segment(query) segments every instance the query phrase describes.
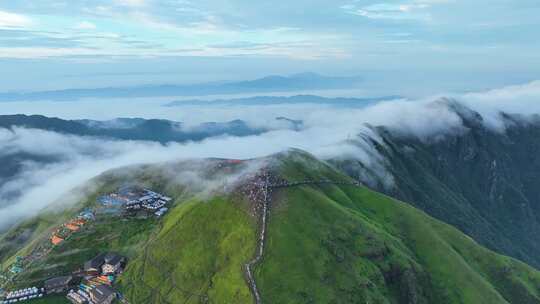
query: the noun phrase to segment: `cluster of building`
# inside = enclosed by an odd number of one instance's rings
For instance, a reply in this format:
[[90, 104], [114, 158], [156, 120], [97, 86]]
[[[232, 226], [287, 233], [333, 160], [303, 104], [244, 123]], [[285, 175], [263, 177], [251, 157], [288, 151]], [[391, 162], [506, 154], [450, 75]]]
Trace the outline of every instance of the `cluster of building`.
[[60, 227], [54, 231], [50, 238], [52, 245], [58, 245], [65, 241], [69, 236], [78, 231], [89, 221], [94, 219], [94, 214], [90, 211], [83, 211], [75, 218], [65, 223]]
[[19, 256], [17, 256], [15, 262], [13, 263], [9, 269], [9, 271], [13, 274], [17, 274], [23, 271], [23, 257]]
[[67, 295], [67, 299], [76, 304], [111, 304], [117, 297], [117, 293], [112, 287], [112, 285], [115, 280], [116, 276], [122, 273], [125, 266], [126, 260], [123, 256], [113, 253], [102, 253], [84, 264], [84, 278], [80, 283], [76, 289], [71, 289]]
[[84, 264], [82, 272], [77, 272], [76, 274], [57, 277], [49, 279], [44, 282], [43, 287], [33, 287], [10, 292], [6, 293], [3, 300], [0, 300], [0, 304], [6, 304], [17, 303], [44, 297], [56, 294], [66, 294], [67, 299], [74, 304], [110, 304], [118, 297], [117, 293], [112, 286], [116, 276], [122, 273], [126, 265], [126, 258], [115, 253], [102, 253]]
[[104, 206], [114, 208], [124, 208], [125, 212], [132, 213], [142, 212], [151, 213], [159, 217], [165, 214], [168, 210], [167, 206], [172, 200], [172, 198], [166, 196], [148, 189], [142, 189], [134, 187], [121, 187], [116, 193], [112, 193], [101, 197], [97, 200]]
[[67, 298], [69, 300], [73, 303], [83, 304], [92, 303], [100, 303], [107, 304], [112, 303], [116, 298], [117, 300], [117, 295], [115, 291], [112, 287], [105, 285], [100, 285], [88, 291], [77, 290], [77, 291], [72, 290], [68, 293]]
[[[48, 296], [52, 294], [67, 294], [67, 298], [73, 303], [80, 304], [109, 304], [117, 298], [117, 293], [112, 286], [116, 276], [123, 271], [126, 261], [125, 257], [112, 253], [103, 253], [84, 264], [84, 270], [76, 274], [52, 278], [44, 282], [43, 287], [33, 287], [5, 293], [0, 293], [0, 304], [11, 304]], [[64, 223], [51, 234], [48, 242], [44, 242], [35, 248], [26, 256], [17, 258], [15, 262], [6, 273], [10, 275], [1, 277], [5, 281], [19, 274], [29, 264], [48, 255], [54, 247], [61, 244], [72, 235], [80, 230], [91, 221], [95, 220], [96, 215], [100, 214], [100, 210], [118, 210], [127, 215], [141, 214], [146, 217], [148, 215], [163, 216], [168, 210], [167, 206], [173, 199], [148, 189], [133, 187], [121, 187], [117, 192], [102, 196], [97, 199], [101, 206], [83, 211], [76, 217]]]
[[44, 296], [44, 292], [45, 292], [44, 288], [31, 287], [10, 292], [7, 293], [4, 300], [0, 300], [0, 304], [7, 304], [20, 302], [34, 299], [41, 298]]
[[[30, 251], [30, 252], [23, 256], [17, 256], [13, 264], [9, 266], [5, 272], [0, 272], [0, 284], [4, 285], [13, 280], [15, 276], [23, 272], [26, 266], [47, 256], [55, 246], [59, 245], [67, 239], [71, 235], [79, 230], [90, 221], [96, 219], [93, 211], [88, 209], [82, 212], [76, 217], [68, 221], [54, 231], [49, 237], [47, 242], [41, 242]], [[2, 293], [0, 293], [0, 297], [2, 297]]]

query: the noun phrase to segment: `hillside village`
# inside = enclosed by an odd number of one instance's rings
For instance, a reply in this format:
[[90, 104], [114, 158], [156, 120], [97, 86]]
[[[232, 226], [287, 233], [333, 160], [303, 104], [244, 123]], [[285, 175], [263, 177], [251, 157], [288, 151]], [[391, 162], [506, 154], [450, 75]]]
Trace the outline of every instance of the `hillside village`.
[[127, 216], [142, 213], [146, 215], [154, 214], [155, 216], [160, 217], [164, 215], [168, 210], [167, 206], [173, 199], [148, 189], [143, 189], [135, 187], [122, 187], [116, 192], [99, 197], [98, 200], [101, 205], [106, 208], [108, 212], [122, 214]]
[[[160, 218], [168, 212], [172, 198], [148, 189], [130, 186], [120, 188], [115, 192], [99, 196], [94, 207], [85, 209], [76, 216], [53, 230], [46, 241], [38, 244], [25, 256], [18, 256], [13, 264], [8, 267], [1, 275], [0, 286], [5, 286], [16, 281], [18, 275], [22, 273], [36, 261], [45, 259], [55, 248], [61, 246], [74, 235], [82, 231], [102, 216], [115, 216], [128, 219], [135, 216], [147, 218], [151, 217]], [[38, 285], [11, 291], [4, 291], [0, 287], [0, 304], [7, 304], [24, 302], [56, 295], [64, 295], [71, 303], [80, 304], [109, 304], [122, 296], [112, 286], [127, 264], [127, 258], [116, 253], [110, 252], [103, 252], [87, 262], [79, 269], [74, 269], [71, 273], [47, 279]]]
[[45, 281], [41, 287], [31, 287], [13, 291], [6, 293], [4, 300], [0, 300], [0, 304], [7, 304], [24, 302], [53, 295], [63, 294], [67, 293], [66, 298], [73, 303], [78, 304], [109, 304], [118, 298], [118, 294], [113, 288], [113, 284], [117, 276], [123, 272], [127, 262], [126, 258], [115, 253], [102, 253], [87, 262], [83, 265], [82, 271], [74, 271], [72, 274], [51, 278]]

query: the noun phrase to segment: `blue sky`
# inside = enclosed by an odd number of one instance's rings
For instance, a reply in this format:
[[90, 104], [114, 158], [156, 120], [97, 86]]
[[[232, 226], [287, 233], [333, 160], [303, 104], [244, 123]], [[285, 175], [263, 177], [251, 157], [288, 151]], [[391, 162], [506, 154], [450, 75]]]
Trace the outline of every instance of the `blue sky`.
[[334, 75], [365, 75], [367, 79], [388, 80], [387, 85], [405, 84], [420, 92], [420, 86], [431, 86], [435, 90], [464, 90], [523, 82], [540, 78], [540, 2], [531, 0], [407, 0], [397, 1], [329, 0], [261, 1], [233, 0], [226, 1], [192, 0], [0, 0], [0, 90], [30, 90], [132, 85], [160, 83], [179, 83], [250, 78], [271, 74], [287, 74], [310, 71]]

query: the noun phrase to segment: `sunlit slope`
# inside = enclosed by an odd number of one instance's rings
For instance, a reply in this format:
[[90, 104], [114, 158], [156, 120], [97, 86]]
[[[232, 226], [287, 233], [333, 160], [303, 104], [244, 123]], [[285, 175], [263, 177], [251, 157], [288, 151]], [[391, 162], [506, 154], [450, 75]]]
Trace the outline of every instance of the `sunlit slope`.
[[219, 197], [206, 201], [195, 201], [184, 203], [167, 216], [161, 228], [136, 258], [131, 261], [127, 270], [122, 276], [121, 283], [125, 295], [131, 303], [250, 303], [252, 297], [243, 276], [243, 265], [253, 255], [255, 244], [255, 228], [254, 221], [235, 200]]
[[[265, 303], [487, 303], [540, 303], [540, 273], [520, 262], [494, 253], [480, 246], [459, 231], [430, 217], [410, 206], [364, 188], [352, 186], [321, 185], [284, 188], [274, 193], [273, 207], [268, 228], [268, 241], [263, 263], [257, 268], [256, 273]], [[339, 180], [344, 178], [330, 168], [320, 164], [308, 156], [299, 154], [284, 161], [282, 168], [283, 176], [291, 180], [314, 179], [325, 176]]]
[[[185, 190], [182, 185], [167, 182], [163, 173], [155, 167], [142, 166], [137, 168], [123, 169], [105, 174], [89, 182], [87, 187], [74, 190], [83, 195], [77, 203], [68, 207], [58, 204], [50, 206], [39, 215], [20, 224], [0, 236], [0, 261], [5, 268], [12, 263], [17, 256], [26, 256], [37, 246], [44, 243], [48, 243], [51, 235], [57, 228], [86, 208], [91, 208], [97, 204], [96, 199], [100, 194], [109, 193], [126, 182], [135, 182], [144, 186], [173, 194], [181, 199]], [[117, 250], [129, 257], [136, 255], [147, 240], [148, 236], [159, 224], [156, 219], [140, 220], [135, 219], [127, 220], [113, 216], [100, 216], [97, 221], [89, 223], [79, 232], [75, 233], [59, 246], [55, 247], [45, 259], [40, 259], [30, 265], [15, 281], [15, 286], [23, 286], [40, 282], [45, 278], [56, 275], [68, 273], [78, 268], [88, 259], [103, 250]]]
[[[250, 212], [249, 204], [243, 196], [234, 194], [203, 193], [195, 186], [187, 186], [183, 176], [193, 174], [195, 168], [185, 165], [168, 165], [167, 171], [173, 168], [179, 172], [163, 172], [164, 166], [148, 166], [118, 170], [106, 174], [93, 181], [93, 190], [77, 204], [59, 213], [49, 210], [2, 235], [1, 262], [6, 267], [12, 264], [17, 256], [24, 256], [35, 247], [47, 242], [50, 235], [57, 227], [86, 208], [94, 206], [98, 195], [111, 192], [126, 183], [135, 183], [173, 196], [176, 200], [170, 211], [162, 218], [153, 217], [146, 219], [129, 218], [101, 215], [54, 249], [44, 258], [27, 267], [8, 288], [14, 288], [38, 285], [48, 278], [59, 275], [68, 274], [80, 268], [83, 263], [101, 252], [114, 251], [128, 257], [129, 262], [125, 272], [116, 286], [131, 303], [249, 303], [252, 297], [244, 278], [243, 266], [255, 251], [256, 219]], [[240, 164], [230, 167], [221, 166], [216, 169], [215, 160], [196, 167], [201, 169], [200, 175], [213, 174], [206, 180], [196, 180], [202, 182], [229, 177], [243, 168]], [[68, 303], [63, 297], [42, 299], [42, 303]]]
[[[256, 281], [264, 303], [491, 303], [540, 303], [540, 273], [525, 264], [485, 249], [457, 230], [430, 217], [409, 205], [359, 186], [338, 184], [314, 184], [273, 189], [264, 258], [255, 268]], [[188, 190], [192, 185], [183, 184], [153, 167], [142, 167], [125, 175], [117, 172], [103, 176], [92, 192], [74, 207], [54, 217], [47, 213], [12, 230], [2, 240], [25, 236], [2, 254], [4, 267], [18, 255], [30, 250], [60, 222], [94, 203], [97, 195], [107, 192], [130, 180], [174, 196], [175, 204], [163, 218], [123, 219], [113, 216], [100, 218], [53, 250], [47, 258], [33, 264], [18, 277], [17, 286], [28, 286], [51, 276], [76, 270], [86, 260], [103, 251], [115, 251], [128, 257], [129, 263], [116, 286], [131, 303], [254, 303], [244, 275], [244, 264], [254, 256], [259, 225], [251, 202], [238, 191], [194, 193]], [[268, 159], [268, 168], [279, 180], [351, 182], [348, 177], [305, 153], [298, 151], [291, 151]], [[215, 178], [219, 173], [210, 166], [204, 170]], [[53, 298], [43, 303], [62, 303], [60, 298]], [[172, 168], [181, 173], [185, 165]]]

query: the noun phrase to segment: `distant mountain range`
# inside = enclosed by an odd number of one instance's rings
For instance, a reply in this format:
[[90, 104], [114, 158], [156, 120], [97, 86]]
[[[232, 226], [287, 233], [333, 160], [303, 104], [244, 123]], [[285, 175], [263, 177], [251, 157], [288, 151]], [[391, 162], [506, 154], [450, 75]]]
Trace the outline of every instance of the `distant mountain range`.
[[346, 89], [355, 87], [362, 82], [362, 78], [358, 77], [335, 77], [325, 76], [313, 73], [303, 73], [290, 76], [269, 76], [253, 80], [221, 82], [181, 85], [172, 84], [126, 87], [116, 87], [81, 89], [72, 89], [30, 92], [8, 92], [0, 93], [0, 101], [35, 101], [39, 100], [70, 101], [85, 98], [124, 98], [147, 97], [184, 96], [199, 96], [223, 94], [261, 93], [276, 92], [286, 92], [308, 90]]
[[204, 100], [199, 99], [191, 100], [184, 100], [174, 101], [165, 105], [171, 107], [186, 106], [217, 105], [221, 106], [236, 105], [244, 105], [248, 106], [259, 105], [276, 105], [307, 104], [330, 105], [340, 107], [365, 107], [383, 101], [399, 99], [402, 97], [396, 95], [368, 98], [343, 98], [345, 97], [330, 98], [313, 95], [296, 95], [294, 96], [259, 96], [243, 98]]
[[[185, 127], [183, 123], [166, 120], [134, 118], [121, 118], [107, 121], [85, 120], [66, 120], [36, 115], [29, 116], [25, 115], [0, 115], [0, 128], [12, 129], [17, 127], [50, 131], [68, 135], [93, 137], [120, 140], [136, 140], [158, 142], [163, 144], [171, 142], [201, 141], [207, 138], [226, 135], [235, 136], [246, 136], [260, 134], [269, 130], [257, 127], [253, 127], [241, 120], [235, 120], [227, 122], [209, 122], [194, 126]], [[2, 150], [0, 156], [0, 187], [17, 175], [23, 172], [25, 164], [29, 162], [42, 165], [58, 163], [63, 160], [58, 156], [44, 156], [21, 152], [13, 152]], [[283, 117], [279, 117], [275, 119], [280, 122], [281, 127], [298, 130], [302, 127], [302, 122]], [[7, 193], [12, 197], [16, 197], [20, 192]]]
[[[173, 142], [198, 141], [210, 137], [223, 135], [240, 136], [253, 135], [268, 131], [262, 128], [256, 128], [249, 126], [246, 122], [239, 120], [235, 120], [221, 123], [215, 122], [211, 122], [203, 123], [197, 126], [191, 126], [185, 129], [183, 123], [168, 120], [133, 118], [121, 118], [107, 121], [85, 120], [65, 120], [57, 118], [51, 118], [39, 115], [34, 115], [30, 116], [24, 115], [0, 115], [0, 128], [6, 128], [21, 127], [38, 129], [57, 132], [64, 134], [83, 136], [92, 136], [124, 140], [141, 140], [158, 142], [162, 143]], [[296, 127], [291, 121], [291, 129]]]

